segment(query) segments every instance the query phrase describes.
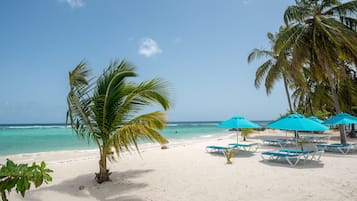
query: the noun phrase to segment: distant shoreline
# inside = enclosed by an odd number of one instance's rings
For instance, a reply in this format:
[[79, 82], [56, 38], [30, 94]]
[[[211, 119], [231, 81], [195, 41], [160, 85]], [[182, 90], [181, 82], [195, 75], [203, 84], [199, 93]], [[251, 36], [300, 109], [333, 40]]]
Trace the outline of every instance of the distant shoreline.
[[[11, 126], [45, 126], [49, 125], [60, 126], [64, 126], [68, 125], [70, 128], [70, 124], [62, 123], [7, 123], [3, 124], [0, 124], [0, 127]], [[171, 122], [167, 122], [167, 124], [178, 124], [201, 123], [211, 123], [213, 124], [221, 122], [222, 121], [169, 121]], [[268, 122], [266, 123], [273, 121], [271, 120], [252, 120], [252, 122]]]

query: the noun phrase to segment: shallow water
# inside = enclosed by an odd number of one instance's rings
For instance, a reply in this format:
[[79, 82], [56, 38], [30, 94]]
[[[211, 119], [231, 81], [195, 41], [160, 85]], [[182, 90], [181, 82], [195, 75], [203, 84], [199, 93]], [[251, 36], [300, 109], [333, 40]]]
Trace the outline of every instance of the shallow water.
[[[67, 128], [62, 124], [29, 124], [25, 125], [0, 125], [0, 155], [6, 155], [24, 153], [42, 152], [46, 151], [90, 149], [95, 148], [95, 145], [84, 140], [78, 137], [73, 133], [71, 128]], [[161, 131], [161, 134], [170, 141], [181, 140], [191, 140], [203, 138], [211, 138], [218, 137], [223, 134], [228, 134], [223, 131], [228, 129], [217, 127], [217, 122], [176, 122], [174, 123], [169, 123], [166, 128]], [[255, 122], [264, 126], [266, 122]]]

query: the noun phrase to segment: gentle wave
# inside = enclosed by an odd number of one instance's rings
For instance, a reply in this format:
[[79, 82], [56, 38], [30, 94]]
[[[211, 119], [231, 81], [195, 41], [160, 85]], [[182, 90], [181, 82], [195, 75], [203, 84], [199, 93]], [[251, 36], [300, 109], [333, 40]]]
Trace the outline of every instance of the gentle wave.
[[202, 122], [194, 123], [188, 123], [184, 122], [186, 123], [178, 123], [176, 124], [172, 123], [168, 123], [167, 125], [168, 127], [173, 126], [171, 127], [180, 126], [215, 126], [218, 124], [216, 123], [210, 123], [212, 122], [208, 123], [203, 122], [201, 123]]
[[171, 123], [167, 124], [166, 126], [171, 127], [176, 127], [180, 125], [176, 124], [169, 124]]
[[35, 126], [6, 126], [0, 127], [0, 129], [40, 129], [55, 128], [67, 128], [67, 126], [56, 126], [52, 125], [51, 127], [51, 125], [45, 126], [41, 126], [37, 125], [39, 126], [33, 125]]
[[210, 138], [214, 136], [215, 135], [202, 135], [198, 137], [202, 138]]

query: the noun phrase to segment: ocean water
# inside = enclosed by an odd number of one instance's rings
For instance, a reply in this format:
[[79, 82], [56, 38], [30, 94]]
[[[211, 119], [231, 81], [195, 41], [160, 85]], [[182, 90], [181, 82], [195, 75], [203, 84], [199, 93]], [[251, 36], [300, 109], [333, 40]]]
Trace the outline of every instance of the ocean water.
[[[22, 125], [16, 124], [18, 125], [0, 125], [0, 155], [7, 155], [23, 153], [28, 153], [63, 150], [69, 150], [92, 149], [97, 147], [93, 143], [89, 143], [85, 140], [78, 137], [73, 133], [71, 128], [61, 124], [30, 124]], [[161, 131], [161, 134], [170, 141], [181, 140], [190, 140], [197, 139], [218, 137], [223, 134], [227, 135], [228, 133], [222, 132], [228, 129], [218, 127], [216, 126], [218, 122], [174, 122], [168, 124], [166, 128]], [[254, 122], [264, 126], [265, 126], [267, 122], [261, 121]]]

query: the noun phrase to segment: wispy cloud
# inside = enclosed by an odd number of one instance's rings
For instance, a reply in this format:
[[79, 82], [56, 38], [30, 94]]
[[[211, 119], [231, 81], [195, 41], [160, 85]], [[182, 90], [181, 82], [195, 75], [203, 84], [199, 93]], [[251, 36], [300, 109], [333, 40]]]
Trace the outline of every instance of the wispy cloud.
[[250, 3], [250, 0], [242, 0], [241, 2], [246, 5]]
[[79, 8], [85, 6], [85, 4], [84, 0], [58, 0], [63, 3], [67, 3], [71, 8]]
[[176, 44], [178, 44], [182, 43], [182, 39], [183, 38], [177, 37], [173, 39], [173, 43]]
[[144, 38], [140, 43], [138, 53], [146, 57], [151, 57], [157, 54], [163, 53], [159, 46], [157, 42], [150, 38]]

